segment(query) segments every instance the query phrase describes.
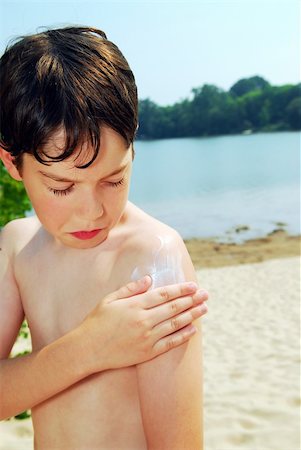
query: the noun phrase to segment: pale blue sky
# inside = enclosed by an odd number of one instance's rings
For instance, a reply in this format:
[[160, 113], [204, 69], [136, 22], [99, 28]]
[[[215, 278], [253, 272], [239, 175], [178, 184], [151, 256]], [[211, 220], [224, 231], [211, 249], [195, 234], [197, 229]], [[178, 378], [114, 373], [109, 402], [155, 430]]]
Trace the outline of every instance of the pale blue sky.
[[104, 30], [110, 40], [117, 44], [128, 60], [136, 78], [140, 98], [149, 98], [161, 105], [170, 104], [189, 96], [191, 89], [207, 83], [216, 85], [227, 90], [239, 79], [257, 74], [262, 76], [274, 85], [300, 82], [300, 2], [296, 0], [252, 0], [138, 1], [101, 1], [65, 0], [61, 1], [39, 0], [0, 0], [0, 48], [1, 54], [11, 37], [36, 32], [38, 27], [54, 27], [76, 24], [90, 25]]

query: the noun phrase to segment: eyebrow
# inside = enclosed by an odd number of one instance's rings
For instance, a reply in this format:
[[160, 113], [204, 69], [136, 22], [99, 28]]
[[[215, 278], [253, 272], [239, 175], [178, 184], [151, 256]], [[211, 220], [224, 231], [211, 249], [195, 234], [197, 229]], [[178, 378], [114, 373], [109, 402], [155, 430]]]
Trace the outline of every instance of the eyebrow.
[[[49, 173], [39, 170], [38, 173], [42, 174], [42, 175], [55, 181], [62, 182], [75, 182], [75, 180], [57, 176], [57, 175]], [[102, 178], [103, 179], [105, 179], [120, 173], [122, 171], [126, 168], [128, 164], [124, 164], [124, 165], [117, 169], [111, 173]]]

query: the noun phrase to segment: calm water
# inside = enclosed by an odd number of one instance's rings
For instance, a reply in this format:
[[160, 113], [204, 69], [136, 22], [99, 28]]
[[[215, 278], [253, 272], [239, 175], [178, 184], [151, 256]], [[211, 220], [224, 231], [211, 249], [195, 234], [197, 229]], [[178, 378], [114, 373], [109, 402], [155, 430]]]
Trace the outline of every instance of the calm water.
[[[239, 241], [264, 235], [279, 227], [276, 222], [287, 224], [283, 227], [291, 234], [300, 234], [300, 132], [289, 132], [207, 138], [192, 138], [160, 140], [135, 143], [136, 154], [131, 187], [130, 199], [147, 212], [178, 230], [184, 238], [195, 237], [215, 237], [222, 241]], [[238, 233], [234, 231], [237, 226], [248, 226], [249, 230]]]

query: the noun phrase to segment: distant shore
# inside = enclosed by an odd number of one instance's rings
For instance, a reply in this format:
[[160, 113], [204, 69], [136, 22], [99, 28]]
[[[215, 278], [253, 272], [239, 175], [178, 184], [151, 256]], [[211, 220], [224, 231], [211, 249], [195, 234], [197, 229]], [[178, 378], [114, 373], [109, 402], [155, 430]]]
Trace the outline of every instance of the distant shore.
[[271, 259], [299, 256], [301, 247], [301, 236], [290, 236], [285, 230], [277, 230], [262, 238], [249, 240], [241, 244], [229, 243], [220, 243], [213, 240], [215, 239], [200, 239], [198, 238], [185, 240], [186, 246], [189, 252], [194, 265], [196, 269], [202, 269], [227, 266], [261, 262]]

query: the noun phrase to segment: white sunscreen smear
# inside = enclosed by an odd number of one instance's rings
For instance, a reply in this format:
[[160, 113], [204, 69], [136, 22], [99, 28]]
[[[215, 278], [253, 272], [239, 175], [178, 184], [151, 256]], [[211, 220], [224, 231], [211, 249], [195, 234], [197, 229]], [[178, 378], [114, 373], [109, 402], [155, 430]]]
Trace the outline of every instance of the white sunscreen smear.
[[150, 275], [152, 278], [152, 284], [151, 289], [152, 289], [166, 285], [184, 282], [185, 279], [182, 267], [182, 257], [180, 251], [170, 244], [172, 244], [172, 236], [156, 236], [159, 242], [159, 248], [155, 244], [155, 248], [150, 256], [149, 260], [135, 268], [132, 273], [131, 278], [134, 281], [139, 279], [146, 275]]

